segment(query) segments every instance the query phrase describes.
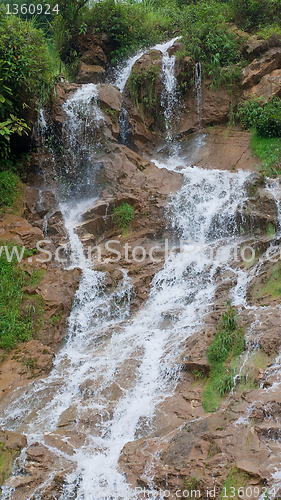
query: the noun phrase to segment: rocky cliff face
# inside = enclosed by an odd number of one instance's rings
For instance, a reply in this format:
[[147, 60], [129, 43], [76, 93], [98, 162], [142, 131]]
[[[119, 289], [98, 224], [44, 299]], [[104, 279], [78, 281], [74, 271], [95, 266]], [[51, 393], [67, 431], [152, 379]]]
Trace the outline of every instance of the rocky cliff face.
[[[204, 499], [212, 489], [218, 497], [228, 481], [251, 492], [247, 498], [256, 498], [255, 491], [275, 485], [276, 489], [272, 499], [280, 496], [278, 483], [272, 479], [280, 466], [280, 399], [278, 387], [280, 372], [280, 268], [275, 247], [280, 244], [279, 198], [268, 187], [263, 177], [254, 172], [248, 181], [246, 200], [235, 210], [234, 221], [242, 238], [241, 246], [256, 249], [256, 259], [252, 262], [233, 261], [216, 269], [214, 299], [199, 329], [185, 340], [181, 355], [175, 362], [180, 369], [176, 390], [159, 405], [155, 419], [156, 431], [126, 444], [119, 459], [119, 470], [126, 475], [127, 482], [134, 487], [169, 490], [171, 498], [184, 498], [192, 489], [199, 490]], [[91, 267], [104, 274], [103, 286], [109, 296], [123, 280], [125, 270], [135, 292], [131, 302], [131, 318], [146, 304], [155, 274], [165, 265], [164, 242], [166, 238], [178, 245], [178, 236], [166, 208], [171, 196], [184, 184], [180, 165], [172, 170], [157, 167], [150, 159], [158, 149], [165, 157], [165, 107], [163, 103], [163, 53], [157, 50], [148, 51], [136, 62], [122, 95], [118, 88], [103, 82], [108, 50], [106, 39], [83, 35], [79, 38], [81, 57], [78, 83], [56, 85], [57, 98], [49, 107], [45, 130], [33, 137], [38, 149], [32, 153], [29, 181], [20, 215], [6, 214], [1, 216], [0, 241], [12, 240], [33, 250], [39, 240], [49, 239], [48, 249], [53, 252], [61, 244], [63, 256], [69, 264], [69, 232], [60, 200], [86, 197], [92, 201], [81, 213], [73, 229], [85, 248], [99, 245], [103, 260]], [[243, 71], [243, 85], [236, 96], [230, 96], [226, 89], [214, 90], [209, 82], [202, 83], [202, 100], [198, 109], [198, 94], [193, 86], [195, 63], [189, 58], [180, 59], [177, 54], [181, 47], [178, 41], [168, 50], [168, 56], [175, 56], [175, 74], [179, 85], [185, 84], [184, 99], [179, 99], [173, 132], [175, 137], [181, 140], [184, 162], [204, 168], [214, 168], [231, 171], [256, 170], [257, 159], [253, 158], [249, 147], [250, 135], [236, 127], [228, 130], [222, 125], [228, 121], [230, 109], [240, 95], [279, 95], [278, 77], [281, 66], [280, 48], [251, 39], [245, 49], [250, 63]], [[44, 442], [28, 443], [25, 460], [20, 460], [20, 471], [4, 484], [11, 489], [11, 499], [28, 498], [46, 483], [44, 498], [53, 498], [62, 492], [69, 473], [73, 472], [73, 456], [87, 441], [89, 432], [113, 416], [116, 403], [122, 396], [120, 385], [127, 383], [137, 366], [136, 360], [131, 359], [124, 377], [105, 390], [109, 410], [79, 414], [75, 405], [66, 409], [59, 419], [56, 431], [44, 433]], [[44, 303], [43, 324], [35, 339], [20, 346], [1, 362], [0, 388], [3, 404], [7, 406], [16, 388], [28, 386], [31, 377], [46, 377], [53, 365], [54, 356], [65, 334], [66, 325], [81, 272], [78, 268], [70, 269], [60, 262], [38, 264], [35, 257], [21, 264], [28, 269], [36, 266], [45, 272], [39, 284], [26, 290], [27, 294], [40, 296]], [[223, 398], [215, 413], [205, 413], [202, 404], [203, 393], [210, 370], [207, 353], [228, 300], [233, 300], [238, 323], [246, 333], [246, 349], [238, 363], [237, 387]], [[95, 83], [95, 99], [88, 102], [86, 119], [82, 107], [78, 114], [84, 128], [72, 136], [72, 148], [66, 147], [64, 141], [68, 118], [65, 105], [83, 83]], [[148, 258], [138, 261], [127, 258], [124, 250], [118, 263], [109, 262], [110, 256], [106, 243], [110, 239], [117, 240], [122, 248], [136, 246], [144, 248], [147, 255], [158, 244], [157, 263]], [[126, 202], [134, 208], [135, 216], [126, 233], [114, 224], [113, 210]], [[10, 450], [20, 451], [27, 444], [24, 437], [5, 432], [0, 440]], [[129, 130], [127, 145], [120, 144], [120, 116], [125, 107]], [[87, 378], [78, 388], [85, 401], [94, 395], [98, 388]], [[175, 310], [163, 317], [163, 330], [169, 329], [173, 318], [179, 313]], [[245, 287], [245, 293], [238, 304], [236, 291]], [[78, 169], [73, 167], [73, 153], [80, 162]], [[106, 338], [111, 338], [114, 326], [106, 331]], [[206, 125], [221, 125], [207, 131]], [[220, 229], [214, 216], [214, 230]], [[200, 129], [206, 133], [190, 135]]]

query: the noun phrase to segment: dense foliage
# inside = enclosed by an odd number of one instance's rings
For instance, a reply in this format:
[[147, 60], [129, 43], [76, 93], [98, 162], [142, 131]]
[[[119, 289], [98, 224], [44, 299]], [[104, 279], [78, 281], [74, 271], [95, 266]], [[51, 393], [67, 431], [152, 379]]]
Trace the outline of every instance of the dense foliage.
[[0, 7], [0, 120], [0, 158], [8, 158], [11, 152], [10, 139], [13, 134], [23, 135], [28, 133], [34, 117], [34, 112], [38, 99], [43, 98], [49, 87], [51, 76], [49, 70], [50, 61], [47, 53], [47, 49], [42, 31], [35, 28], [32, 23], [23, 21], [19, 17], [12, 15], [6, 15], [5, 7]]
[[243, 127], [249, 129], [255, 127], [259, 137], [265, 137], [270, 138], [277, 137], [281, 137], [281, 102], [280, 98], [276, 97], [265, 103], [263, 99], [254, 97], [254, 98], [240, 102], [238, 105], [237, 115]]
[[[4, 248], [1, 244], [0, 249], [0, 327], [0, 347], [6, 349], [11, 349], [17, 344], [15, 343], [29, 340], [39, 326], [42, 319], [42, 305], [39, 298], [29, 296], [27, 301], [25, 301], [25, 296], [22, 290], [24, 286], [34, 284], [39, 278], [35, 271], [32, 276], [20, 268], [17, 263], [17, 258], [15, 254], [15, 248], [20, 255], [28, 256], [28, 251], [24, 253], [23, 248], [9, 244]], [[11, 254], [14, 248], [14, 255]], [[7, 260], [7, 253], [9, 257]]]
[[233, 17], [236, 23], [245, 30], [254, 30], [272, 24], [278, 24], [281, 20], [281, 0], [232, 0]]

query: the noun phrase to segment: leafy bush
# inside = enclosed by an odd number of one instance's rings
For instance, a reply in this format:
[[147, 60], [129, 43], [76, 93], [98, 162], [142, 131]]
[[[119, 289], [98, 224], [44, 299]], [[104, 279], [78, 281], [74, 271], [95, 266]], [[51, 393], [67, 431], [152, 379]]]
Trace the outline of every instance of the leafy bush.
[[44, 41], [43, 32], [33, 27], [31, 23], [23, 21], [17, 16], [3, 16], [3, 8], [0, 26], [0, 60], [2, 64], [1, 71], [1, 83], [5, 93], [1, 101], [0, 113], [5, 120], [11, 112], [24, 120], [28, 114], [30, 108], [34, 106], [39, 98], [43, 98], [48, 88], [51, 76], [49, 72], [49, 67], [50, 61], [47, 54], [47, 48]]
[[188, 6], [184, 12], [185, 22], [185, 26], [183, 40], [191, 57], [196, 61], [209, 64], [216, 62], [217, 65], [226, 66], [237, 62], [240, 56], [239, 45], [239, 39], [236, 34], [231, 32], [226, 21], [227, 10], [225, 5], [211, 0], [210, 2], [200, 1], [195, 5]]
[[260, 114], [263, 110], [263, 106], [264, 102], [262, 98], [254, 98], [238, 102], [237, 113], [237, 117], [240, 121], [242, 127], [246, 129], [250, 129], [256, 126], [256, 122]]
[[265, 104], [262, 110], [258, 116], [256, 120], [256, 126], [257, 134], [261, 137], [266, 137], [270, 138], [277, 137], [281, 137], [281, 100], [278, 98], [274, 98], [274, 99]]
[[281, 100], [277, 97], [276, 97], [266, 103], [265, 104], [262, 98], [254, 98], [245, 101], [241, 101], [238, 105], [237, 115], [243, 127], [247, 129], [254, 127], [256, 127], [257, 133], [259, 137], [266, 137], [270, 138], [277, 137], [281, 137]]
[[[10, 113], [10, 117], [3, 122], [0, 122], [0, 157], [5, 158], [3, 159], [8, 159], [11, 152], [10, 141], [10, 137], [13, 133], [17, 133], [20, 136], [24, 134], [28, 135], [27, 131], [31, 129], [27, 125], [23, 119], [20, 119], [11, 114]], [[4, 100], [3, 96], [2, 97]]]
[[119, 206], [114, 208], [113, 211], [113, 222], [115, 226], [120, 227], [126, 229], [134, 218], [134, 209], [127, 203], [123, 203]]
[[0, 208], [4, 207], [8, 207], [14, 204], [17, 199], [19, 195], [20, 185], [20, 180], [18, 176], [12, 172], [6, 171], [4, 172], [0, 172]]
[[[195, 4], [192, 4], [183, 9], [182, 16], [183, 20], [183, 42], [185, 43], [187, 54], [193, 58], [195, 62], [201, 62], [203, 76], [212, 80], [214, 86], [218, 88], [223, 85], [227, 85], [229, 91], [241, 81], [241, 69], [240, 67], [243, 63], [241, 56], [241, 43], [240, 39], [235, 33], [231, 31], [227, 22], [228, 10], [226, 4], [221, 3], [214, 1], [206, 2], [201, 0]], [[232, 66], [239, 62], [240, 66]]]
[[232, 0], [232, 10], [234, 19], [237, 25], [247, 30], [254, 30], [260, 27], [280, 22], [281, 18], [281, 0]]
[[[0, 257], [0, 347], [6, 349], [11, 349], [15, 347], [16, 343], [26, 341], [31, 338], [42, 319], [42, 304], [39, 297], [28, 297], [28, 301], [22, 290], [23, 287], [33, 284], [38, 278], [34, 271], [32, 277], [17, 265], [17, 261], [15, 253], [11, 262], [8, 262], [5, 252], [3, 248]], [[10, 255], [14, 245], [9, 243], [7, 247]], [[20, 255], [22, 251], [22, 247], [16, 246]]]
[[128, 55], [133, 51], [141, 47], [147, 47], [168, 36], [168, 31], [170, 23], [170, 19], [169, 14], [173, 4], [164, 12], [163, 7], [158, 6], [156, 2], [137, 2], [133, 3], [110, 0], [103, 0], [94, 4], [91, 10], [85, 14], [84, 21], [90, 29], [97, 33], [107, 33], [110, 39], [111, 53], [111, 60], [115, 61]]
[[221, 398], [233, 388], [234, 384], [234, 373], [230, 366], [230, 362], [241, 355], [245, 348], [245, 342], [242, 328], [238, 327], [235, 311], [228, 301], [228, 308], [222, 315], [217, 328], [214, 339], [207, 351], [207, 356], [210, 366], [210, 371], [209, 380], [204, 388], [202, 405], [205, 411], [214, 411], [218, 406]]

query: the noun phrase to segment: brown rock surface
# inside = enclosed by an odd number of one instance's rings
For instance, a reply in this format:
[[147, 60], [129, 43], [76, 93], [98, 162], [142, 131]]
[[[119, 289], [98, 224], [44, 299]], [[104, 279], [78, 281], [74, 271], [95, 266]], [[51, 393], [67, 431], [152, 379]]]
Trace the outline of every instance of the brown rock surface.
[[105, 72], [104, 68], [103, 67], [99, 65], [95, 65], [85, 64], [84, 62], [80, 62], [79, 65], [77, 80], [77, 83], [81, 84], [94, 83], [100, 83], [104, 80]]
[[247, 97], [255, 96], [264, 98], [266, 101], [270, 98], [274, 96], [281, 97], [281, 68], [273, 71], [269, 74], [262, 77], [261, 81], [256, 85], [248, 90], [244, 92], [244, 96]]
[[250, 146], [251, 134], [238, 128], [232, 128], [228, 130], [219, 126], [207, 129], [207, 134], [204, 136], [199, 149], [196, 145], [196, 135], [194, 145], [192, 145], [192, 139], [189, 139], [190, 147], [189, 157], [194, 165], [204, 168], [214, 168], [233, 171], [240, 169], [244, 170], [255, 171], [260, 162], [257, 158], [253, 156]]
[[38, 241], [44, 240], [43, 232], [39, 228], [31, 226], [26, 219], [12, 214], [3, 214], [0, 219], [1, 224], [0, 231], [0, 240], [5, 241], [10, 241], [12, 240], [21, 245], [29, 249], [35, 249]]
[[263, 76], [270, 74], [273, 71], [281, 68], [281, 47], [275, 47], [270, 49], [263, 55], [259, 59], [255, 59], [250, 65], [246, 66], [243, 70], [243, 79], [242, 84], [245, 89], [247, 89], [257, 84]]
[[98, 86], [98, 101], [99, 99], [101, 109], [108, 108], [110, 108], [117, 112], [117, 117], [120, 114], [122, 106], [122, 96], [118, 88], [108, 84], [102, 84]]
[[79, 34], [78, 41], [79, 53], [82, 54], [81, 59], [85, 64], [94, 65], [99, 65], [104, 66], [107, 62], [107, 58], [109, 38], [108, 35], [104, 34], [95, 35], [89, 32], [85, 34]]

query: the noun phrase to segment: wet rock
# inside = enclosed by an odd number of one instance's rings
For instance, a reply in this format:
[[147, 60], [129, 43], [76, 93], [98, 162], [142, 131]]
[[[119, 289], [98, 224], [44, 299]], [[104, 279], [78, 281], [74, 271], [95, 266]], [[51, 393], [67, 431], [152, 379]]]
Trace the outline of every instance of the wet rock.
[[48, 218], [48, 222], [47, 235], [53, 242], [53, 243], [58, 244], [61, 242], [65, 242], [65, 241], [68, 236], [68, 235], [64, 222], [64, 218], [62, 212], [58, 210]]
[[230, 97], [226, 90], [222, 88], [218, 90], [210, 88], [210, 85], [202, 85], [202, 112], [198, 115], [197, 99], [194, 93], [189, 94], [184, 101], [184, 107], [179, 116], [179, 124], [177, 128], [177, 132], [180, 137], [186, 136], [196, 131], [202, 126], [212, 125], [224, 123], [227, 121], [229, 115]]
[[99, 65], [95, 65], [85, 64], [84, 62], [80, 62], [79, 65], [77, 80], [77, 83], [81, 84], [94, 83], [102, 83], [105, 77], [105, 71], [103, 67]]
[[122, 105], [122, 96], [118, 88], [108, 84], [103, 84], [98, 86], [98, 101], [99, 99], [101, 109], [108, 108], [109, 108], [115, 111], [117, 115], [118, 118], [119, 116], [121, 111]]
[[240, 227], [244, 227], [244, 231], [251, 233], [260, 234], [268, 232], [269, 224], [272, 224], [275, 229], [278, 225], [277, 218], [278, 216], [276, 202], [272, 194], [267, 190], [263, 188], [258, 188], [254, 194], [254, 196], [245, 201], [243, 207], [239, 208], [237, 212], [237, 221]]
[[244, 89], [247, 89], [257, 84], [263, 76], [270, 74], [273, 71], [281, 68], [281, 47], [277, 47], [269, 50], [261, 57], [259, 59], [255, 59], [252, 63], [243, 69], [243, 79], [242, 84]]
[[188, 137], [189, 157], [190, 161], [195, 165], [202, 168], [212, 169], [214, 164], [219, 169], [233, 171], [237, 171], [238, 169], [245, 170], [255, 171], [257, 163], [259, 166], [259, 160], [253, 156], [250, 146], [251, 134], [238, 128], [233, 128], [227, 135], [223, 126], [216, 126], [208, 131], [208, 133], [203, 137], [198, 152], [198, 136], [195, 135], [194, 139]]
[[208, 375], [210, 371], [210, 366], [207, 360], [206, 354], [207, 348], [211, 343], [213, 339], [215, 329], [212, 325], [203, 330], [194, 334], [187, 339], [186, 345], [186, 349], [183, 353], [179, 361], [183, 368], [183, 369], [192, 373], [197, 372], [204, 376]]
[[10, 449], [16, 451], [20, 451], [24, 448], [25, 448], [27, 444], [27, 440], [25, 436], [21, 434], [10, 431], [2, 430], [0, 428], [0, 443], [4, 444], [3, 450]]
[[156, 235], [159, 224], [163, 227], [160, 213], [167, 197], [181, 185], [182, 177], [179, 173], [157, 168], [153, 163], [146, 160], [123, 145], [111, 145], [106, 152], [97, 157], [100, 166], [97, 181], [105, 186], [101, 199], [97, 204], [82, 215], [82, 222], [77, 225], [77, 231], [80, 237], [91, 234], [95, 237], [103, 234], [104, 238], [109, 231], [114, 231], [110, 235], [120, 233], [120, 229], [114, 228], [111, 215], [114, 207], [126, 202], [134, 207], [135, 211], [139, 212], [132, 223], [132, 229], [153, 227]]
[[50, 433], [50, 434], [45, 435], [44, 440], [47, 445], [53, 447], [51, 448], [56, 448], [66, 454], [70, 456], [72, 456], [75, 452], [73, 447], [71, 446], [59, 436], [54, 433]]
[[[132, 99], [130, 84], [130, 79], [128, 80], [123, 93], [123, 99], [126, 110], [130, 128], [131, 139], [136, 149], [141, 151], [146, 144], [156, 143], [159, 138], [159, 131], [155, 120], [158, 113], [163, 114], [163, 110], [161, 110], [161, 94], [163, 90], [163, 85], [161, 76], [162, 62], [162, 53], [157, 50], [151, 50], [137, 60], [132, 69], [131, 75], [139, 75], [138, 85], [134, 91], [138, 104], [134, 103]], [[148, 100], [148, 96], [152, 91], [154, 99], [153, 110], [143, 104]]]

